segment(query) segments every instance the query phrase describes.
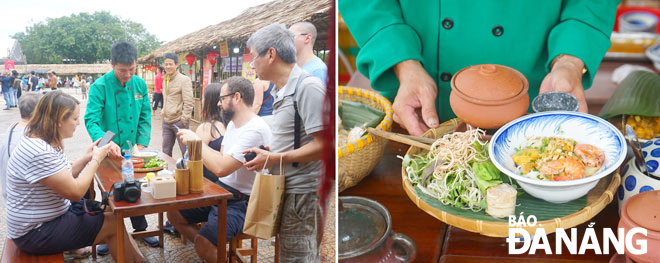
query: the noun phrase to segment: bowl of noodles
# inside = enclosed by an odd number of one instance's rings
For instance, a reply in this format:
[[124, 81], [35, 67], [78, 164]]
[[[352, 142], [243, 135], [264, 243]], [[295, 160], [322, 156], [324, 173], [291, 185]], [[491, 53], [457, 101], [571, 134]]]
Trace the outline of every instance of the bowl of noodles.
[[515, 180], [524, 191], [533, 196], [554, 203], [565, 203], [579, 198], [587, 194], [604, 177], [615, 171], [624, 161], [627, 149], [624, 137], [619, 130], [605, 120], [592, 115], [575, 112], [555, 111], [527, 115], [510, 122], [498, 130], [492, 138], [489, 147], [489, 154], [494, 165], [501, 171]]

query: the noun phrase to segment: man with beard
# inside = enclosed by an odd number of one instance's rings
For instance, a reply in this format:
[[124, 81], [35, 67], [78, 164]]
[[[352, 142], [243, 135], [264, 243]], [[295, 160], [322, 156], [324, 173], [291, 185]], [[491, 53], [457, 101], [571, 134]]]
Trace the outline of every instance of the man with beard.
[[[221, 89], [218, 104], [222, 109], [224, 120], [229, 120], [220, 151], [213, 150], [209, 145], [208, 139], [202, 139], [195, 133], [184, 128], [177, 133], [184, 143], [194, 140], [202, 140], [202, 159], [205, 167], [220, 178], [216, 183], [234, 195], [227, 203], [227, 229], [226, 242], [242, 232], [249, 197], [256, 174], [254, 171], [249, 171], [242, 165], [245, 160], [243, 152], [252, 148], [270, 144], [271, 134], [269, 126], [251, 110], [254, 97], [254, 90], [249, 80], [241, 77], [233, 77], [228, 79]], [[220, 245], [221, 249], [225, 249], [225, 243], [217, 240], [218, 209], [216, 205], [207, 207], [197, 208], [175, 211], [169, 211], [167, 215], [168, 219], [181, 234], [194, 241], [197, 252], [206, 262], [216, 262], [217, 246]], [[204, 221], [208, 222], [199, 230], [197, 229], [196, 224]]]

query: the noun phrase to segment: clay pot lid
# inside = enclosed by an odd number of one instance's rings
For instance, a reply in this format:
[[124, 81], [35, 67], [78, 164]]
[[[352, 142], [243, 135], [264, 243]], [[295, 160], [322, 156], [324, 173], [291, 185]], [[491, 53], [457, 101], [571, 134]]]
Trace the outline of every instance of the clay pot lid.
[[527, 93], [528, 85], [527, 79], [518, 71], [512, 68], [506, 66], [494, 64], [481, 64], [465, 68], [455, 74], [452, 80], [452, 88], [457, 90], [465, 96], [480, 100], [489, 101], [498, 101], [510, 99], [522, 93]]
[[628, 201], [626, 212], [628, 217], [636, 224], [646, 229], [660, 232], [660, 190], [655, 190], [641, 193], [631, 197]]

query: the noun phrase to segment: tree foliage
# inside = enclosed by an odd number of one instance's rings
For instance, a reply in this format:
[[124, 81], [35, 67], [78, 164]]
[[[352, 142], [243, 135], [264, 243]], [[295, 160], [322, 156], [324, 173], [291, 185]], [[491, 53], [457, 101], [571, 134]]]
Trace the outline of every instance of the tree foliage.
[[53, 18], [47, 18], [45, 23], [41, 22], [28, 27], [25, 32], [17, 33], [11, 37], [18, 40], [29, 64], [60, 64], [64, 60], [68, 60], [74, 63], [96, 63], [110, 61], [110, 50], [113, 43], [120, 41], [126, 41], [135, 45], [138, 50], [138, 56], [146, 55], [162, 44], [154, 35], [148, 33], [141, 24], [128, 20], [124, 20], [105, 11], [90, 13], [73, 14], [67, 17]]

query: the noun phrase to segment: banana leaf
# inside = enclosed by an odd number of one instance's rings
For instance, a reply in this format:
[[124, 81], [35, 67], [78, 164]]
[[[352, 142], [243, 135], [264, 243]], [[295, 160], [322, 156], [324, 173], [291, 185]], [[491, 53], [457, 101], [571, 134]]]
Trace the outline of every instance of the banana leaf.
[[620, 84], [616, 89], [614, 93], [601, 110], [599, 114], [600, 117], [606, 119], [620, 115], [660, 116], [660, 76], [654, 73], [643, 71], [636, 71], [629, 74]]
[[375, 127], [381, 122], [385, 115], [385, 113], [366, 105], [359, 102], [355, 102], [343, 100], [340, 100], [340, 104], [338, 107], [338, 112], [340, 116], [344, 129], [349, 130], [356, 126], [363, 126], [366, 122], [366, 127]]
[[[538, 221], [550, 220], [555, 218], [559, 218], [573, 214], [584, 208], [587, 204], [587, 195], [572, 201], [559, 205], [536, 198], [526, 193], [517, 197], [516, 202], [516, 206], [514, 215], [519, 215], [523, 211], [525, 216], [535, 215]], [[431, 206], [437, 209], [459, 216], [471, 219], [498, 222], [507, 222], [508, 218], [495, 218], [485, 213], [485, 210], [475, 212], [443, 204], [435, 198], [422, 192], [417, 186], [414, 186], [415, 192], [418, 197]]]

